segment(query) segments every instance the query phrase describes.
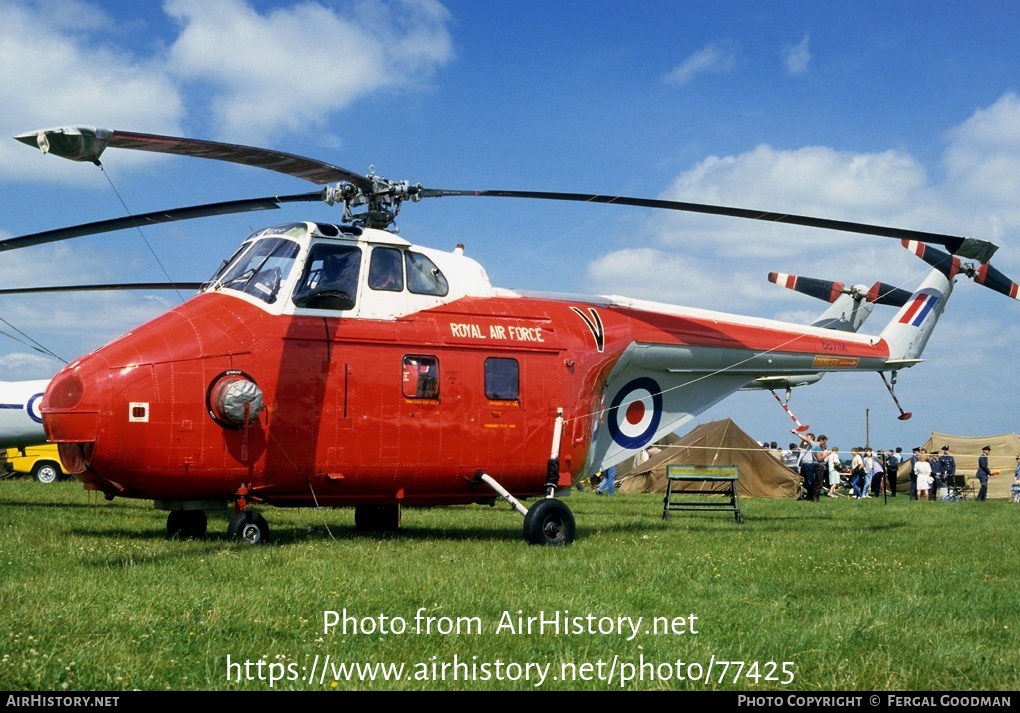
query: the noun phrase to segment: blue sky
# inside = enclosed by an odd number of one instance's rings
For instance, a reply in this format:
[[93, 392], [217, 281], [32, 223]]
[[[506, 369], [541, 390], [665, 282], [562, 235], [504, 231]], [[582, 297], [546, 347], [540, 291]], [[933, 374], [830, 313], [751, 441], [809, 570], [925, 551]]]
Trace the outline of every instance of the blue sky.
[[[1015, 279], [1020, 277], [1020, 49], [1020, 9], [1012, 2], [476, 2], [264, 2], [177, 0], [158, 3], [5, 0], [0, 6], [1, 137], [55, 125], [80, 124], [261, 145], [436, 188], [552, 190], [674, 198], [869, 222], [989, 239], [1001, 246], [993, 264]], [[406, 206], [397, 225], [411, 242], [442, 249], [463, 242], [499, 287], [623, 295], [795, 321], [810, 320], [824, 305], [767, 283], [770, 270], [869, 284], [879, 279], [910, 289], [925, 267], [892, 240], [703, 216], [658, 214], [640, 209], [492, 199], [442, 199]], [[896, 393], [913, 418], [902, 423], [877, 374], [831, 376], [793, 395], [793, 412], [844, 450], [869, 438], [874, 446], [917, 446], [933, 431], [987, 436], [1019, 430], [1010, 396], [1020, 392], [1015, 355], [1020, 304], [963, 280], [918, 367], [902, 373]], [[112, 151], [104, 156], [106, 176], [93, 166], [61, 161], [0, 140], [0, 234], [4, 237], [124, 215], [116, 190], [133, 213], [214, 201], [310, 190], [310, 185], [289, 177], [210, 162]], [[134, 230], [1, 254], [0, 282], [8, 286], [67, 282], [163, 280], [160, 264], [177, 280], [204, 280], [254, 228], [296, 219], [340, 220], [339, 210], [308, 204], [268, 213], [221, 217], [147, 229], [144, 240]], [[0, 299], [0, 317], [66, 358], [86, 352], [174, 304], [171, 295], [111, 294]], [[737, 394], [699, 419], [731, 417], [755, 438], [788, 442], [791, 422], [768, 392]], [[6, 337], [0, 341], [0, 380], [50, 377], [60, 364]], [[892, 314], [879, 307], [863, 331], [877, 333]]]

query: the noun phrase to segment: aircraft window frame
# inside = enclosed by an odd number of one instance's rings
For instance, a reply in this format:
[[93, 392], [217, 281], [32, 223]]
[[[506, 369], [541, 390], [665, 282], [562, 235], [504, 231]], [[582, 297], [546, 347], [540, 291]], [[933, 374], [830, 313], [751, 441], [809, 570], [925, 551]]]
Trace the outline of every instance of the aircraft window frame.
[[368, 282], [369, 288], [377, 291], [402, 292], [404, 288], [404, 261], [401, 255], [402, 251], [398, 248], [388, 247], [375, 247], [372, 252], [369, 269]]
[[275, 303], [282, 287], [287, 281], [294, 267], [301, 246], [292, 240], [281, 237], [269, 237], [263, 239], [251, 241], [245, 250], [239, 249], [218, 275], [215, 283], [219, 288], [233, 290], [247, 294], [270, 305]]
[[[486, 357], [484, 364], [484, 390], [487, 399], [495, 401], [520, 401], [520, 364], [517, 359], [506, 357]], [[512, 367], [511, 371], [495, 370], [500, 367]]]
[[[305, 263], [290, 300], [296, 307], [314, 309], [345, 311], [354, 309], [357, 302], [360, 274], [363, 252], [360, 246], [347, 244], [315, 243], [310, 248], [305, 258]], [[337, 273], [334, 279], [324, 279], [324, 273], [329, 269], [327, 263], [340, 256], [346, 258], [346, 264], [340, 264], [334, 267]]]
[[408, 249], [405, 253], [406, 283], [408, 291], [414, 294], [427, 295], [443, 297], [449, 293], [449, 284], [442, 272], [429, 257], [417, 252]]
[[407, 354], [402, 358], [401, 379], [401, 385], [402, 393], [405, 398], [413, 399], [438, 400], [440, 395], [439, 366], [439, 359], [436, 355], [416, 354]]
[[219, 280], [241, 255], [252, 245], [252, 239], [247, 239], [239, 246], [229, 258], [223, 261], [218, 269], [209, 280], [207, 284], [216, 284]]

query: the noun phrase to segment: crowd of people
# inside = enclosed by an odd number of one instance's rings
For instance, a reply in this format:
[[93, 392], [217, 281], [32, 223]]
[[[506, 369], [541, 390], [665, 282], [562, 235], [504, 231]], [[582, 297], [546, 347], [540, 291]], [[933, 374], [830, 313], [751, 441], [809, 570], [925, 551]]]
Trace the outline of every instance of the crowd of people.
[[[930, 453], [922, 447], [914, 447], [910, 456], [906, 456], [900, 447], [885, 450], [862, 447], [851, 447], [849, 464], [843, 460], [838, 446], [830, 446], [827, 435], [801, 434], [793, 431], [802, 443], [790, 443], [788, 449], [780, 449], [776, 441], [758, 443], [801, 478], [801, 500], [819, 501], [822, 495], [833, 498], [843, 497], [839, 490], [848, 490], [846, 497], [865, 499], [886, 495], [897, 496], [897, 478], [901, 463], [910, 462], [910, 483], [909, 500], [937, 500], [941, 489], [948, 491], [958, 487], [956, 460], [949, 445], [942, 446], [940, 453]], [[988, 478], [1001, 472], [989, 468], [990, 444], [982, 449], [975, 476], [980, 484], [975, 500], [983, 501], [987, 499]], [[616, 465], [592, 475], [588, 482], [598, 495], [614, 495], [617, 476]], [[1020, 454], [1018, 454], [1011, 493], [1012, 502], [1020, 503]], [[635, 458], [636, 465], [642, 463], [661, 450], [656, 448], [641, 450]], [[583, 484], [577, 483], [577, 490], [584, 490]]]
[[[794, 432], [802, 443], [791, 443], [788, 449], [780, 450], [775, 442], [763, 445], [801, 478], [801, 499], [818, 502], [823, 493], [828, 497], [841, 497], [839, 491], [842, 487], [849, 490], [847, 496], [856, 499], [867, 499], [887, 493], [896, 497], [896, 482], [900, 463], [910, 461], [910, 482], [909, 499], [914, 500], [936, 500], [942, 488], [947, 492], [957, 486], [956, 462], [949, 445], [942, 446], [940, 453], [930, 453], [920, 447], [913, 448], [910, 456], [905, 455], [902, 448], [875, 450], [869, 447], [852, 447], [849, 464], [843, 462], [838, 446], [830, 446], [826, 435], [802, 434]], [[999, 473], [988, 468], [988, 458], [991, 447], [985, 446], [979, 459], [976, 476], [980, 484], [976, 499], [983, 502], [987, 497], [988, 477]], [[1020, 486], [1020, 455], [1018, 455], [1015, 481]]]

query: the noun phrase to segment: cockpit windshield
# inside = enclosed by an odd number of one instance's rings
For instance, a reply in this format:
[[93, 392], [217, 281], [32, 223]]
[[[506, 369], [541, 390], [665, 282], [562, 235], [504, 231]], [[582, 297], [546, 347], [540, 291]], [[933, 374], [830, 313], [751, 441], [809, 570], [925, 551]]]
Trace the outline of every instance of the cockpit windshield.
[[297, 307], [338, 310], [350, 310], [355, 307], [361, 259], [361, 249], [355, 246], [318, 243], [311, 247], [299, 282], [293, 294], [292, 301]]
[[221, 288], [237, 290], [257, 298], [269, 304], [274, 304], [282, 286], [289, 276], [299, 249], [298, 244], [290, 240], [274, 237], [251, 242], [241, 248], [214, 279], [213, 284]]

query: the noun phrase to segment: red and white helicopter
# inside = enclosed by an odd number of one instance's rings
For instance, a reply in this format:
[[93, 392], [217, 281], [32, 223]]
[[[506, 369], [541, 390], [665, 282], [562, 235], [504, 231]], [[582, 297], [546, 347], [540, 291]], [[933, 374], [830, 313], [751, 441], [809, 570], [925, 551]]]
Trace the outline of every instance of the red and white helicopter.
[[[251, 505], [353, 507], [358, 528], [398, 528], [402, 507], [506, 500], [524, 516], [524, 537], [531, 543], [566, 545], [575, 537], [574, 515], [558, 495], [585, 476], [620, 462], [740, 388], [785, 388], [813, 382], [826, 372], [871, 371], [895, 373], [917, 363], [960, 272], [1016, 299], [1018, 286], [987, 264], [996, 247], [980, 240], [830, 220], [690, 203], [584, 194], [432, 189], [354, 172], [316, 160], [247, 146], [81, 127], [25, 133], [17, 139], [60, 157], [97, 163], [105, 148], [123, 148], [215, 159], [270, 169], [326, 186], [315, 192], [204, 205], [56, 230], [0, 242], [0, 250], [147, 224], [322, 200], [344, 206], [340, 224], [298, 222], [266, 228], [250, 235], [193, 298], [63, 368], [47, 386], [40, 409], [48, 440], [58, 443], [63, 464], [87, 488], [114, 497], [150, 499], [168, 512], [168, 535], [204, 536], [207, 511], [235, 505], [229, 535], [254, 543], [270, 539], [267, 521]], [[481, 265], [465, 255], [412, 245], [390, 229], [403, 201], [452, 196], [510, 197], [622, 204], [783, 222], [898, 238], [934, 267], [877, 337], [855, 333], [867, 311], [861, 289], [801, 278], [801, 289], [834, 302], [818, 327], [617, 297], [534, 294], [493, 287]], [[875, 299], [889, 291], [876, 285]]]

